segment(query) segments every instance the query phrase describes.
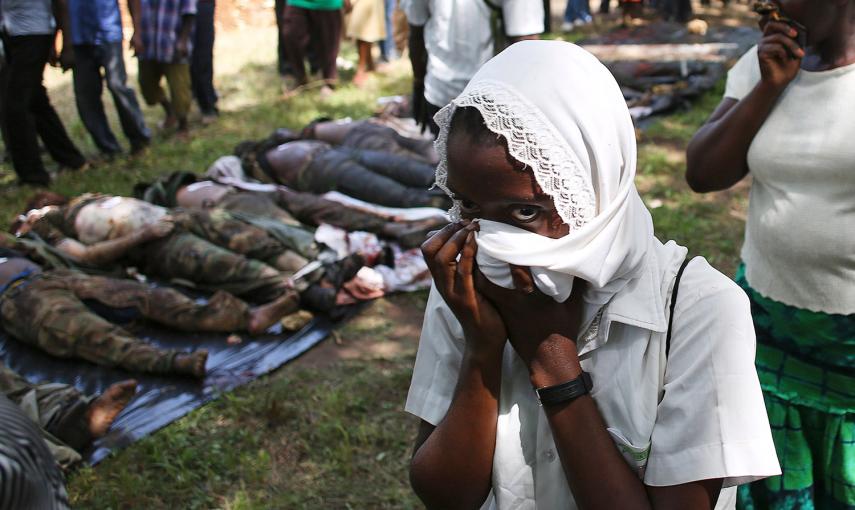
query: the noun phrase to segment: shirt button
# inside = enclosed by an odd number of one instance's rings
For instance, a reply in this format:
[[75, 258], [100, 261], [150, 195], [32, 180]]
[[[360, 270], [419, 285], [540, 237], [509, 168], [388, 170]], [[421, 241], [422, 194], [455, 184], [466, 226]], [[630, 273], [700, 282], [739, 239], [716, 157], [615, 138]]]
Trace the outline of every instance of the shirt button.
[[546, 458], [548, 462], [552, 462], [554, 461], [556, 456], [555, 455], [554, 451], [551, 449], [546, 451]]

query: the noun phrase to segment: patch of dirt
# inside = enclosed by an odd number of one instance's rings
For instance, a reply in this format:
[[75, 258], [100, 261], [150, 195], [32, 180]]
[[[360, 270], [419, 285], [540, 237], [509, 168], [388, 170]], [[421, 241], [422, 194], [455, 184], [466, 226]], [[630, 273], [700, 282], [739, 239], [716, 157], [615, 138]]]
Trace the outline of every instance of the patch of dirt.
[[305, 354], [293, 362], [293, 366], [316, 368], [329, 366], [343, 360], [362, 359], [386, 359], [415, 354], [423, 320], [424, 300], [404, 295], [394, 295], [373, 302], [353, 319]]

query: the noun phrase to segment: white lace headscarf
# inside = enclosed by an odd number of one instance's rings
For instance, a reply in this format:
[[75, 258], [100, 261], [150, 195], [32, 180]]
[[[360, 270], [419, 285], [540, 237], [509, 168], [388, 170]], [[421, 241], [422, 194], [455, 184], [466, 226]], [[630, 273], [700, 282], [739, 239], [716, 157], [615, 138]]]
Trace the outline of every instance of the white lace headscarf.
[[[436, 174], [437, 185], [448, 193], [446, 148], [451, 120], [457, 107], [474, 107], [479, 111], [489, 129], [506, 140], [510, 155], [531, 169], [541, 189], [553, 199], [559, 216], [570, 228], [569, 235], [559, 239], [547, 238], [509, 225], [483, 220], [477, 239], [479, 268], [492, 282], [507, 288], [513, 287], [508, 264], [529, 266], [539, 289], [562, 303], [569, 297], [574, 277], [579, 277], [590, 283], [583, 299], [594, 304], [604, 304], [642, 270], [653, 235], [652, 220], [635, 187], [636, 153], [635, 131], [619, 86], [606, 68], [591, 54], [573, 44], [555, 41], [524, 41], [511, 46], [482, 67], [459, 97], [435, 115], [440, 130], [436, 144], [440, 159]], [[460, 213], [456, 205], [451, 212], [453, 218]]]

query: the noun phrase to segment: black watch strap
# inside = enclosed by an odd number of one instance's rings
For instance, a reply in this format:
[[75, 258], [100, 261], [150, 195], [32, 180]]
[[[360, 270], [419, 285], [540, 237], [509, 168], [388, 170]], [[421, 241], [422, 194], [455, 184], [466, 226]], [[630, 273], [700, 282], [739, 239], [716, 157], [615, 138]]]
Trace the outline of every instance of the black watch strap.
[[570, 401], [575, 399], [590, 392], [593, 386], [591, 375], [583, 371], [580, 376], [575, 379], [557, 385], [535, 389], [540, 406], [546, 406], [558, 404]]

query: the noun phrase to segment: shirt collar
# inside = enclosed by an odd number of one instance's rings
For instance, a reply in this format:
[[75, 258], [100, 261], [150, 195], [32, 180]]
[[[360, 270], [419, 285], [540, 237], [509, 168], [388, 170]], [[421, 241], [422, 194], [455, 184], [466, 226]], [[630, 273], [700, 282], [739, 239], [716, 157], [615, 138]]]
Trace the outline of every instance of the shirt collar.
[[653, 240], [643, 271], [612, 297], [606, 305], [588, 311], [582, 330], [586, 332], [580, 336], [579, 356], [600, 347], [607, 342], [612, 323], [616, 322], [658, 333], [664, 333], [667, 329], [667, 321], [665, 313], [665, 297], [670, 289], [671, 281], [688, 250], [671, 241], [665, 245]]

